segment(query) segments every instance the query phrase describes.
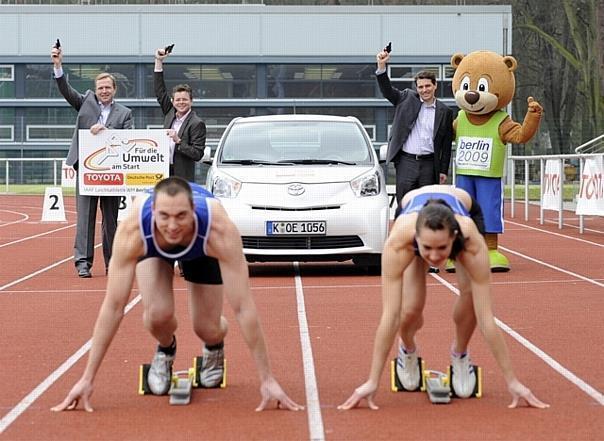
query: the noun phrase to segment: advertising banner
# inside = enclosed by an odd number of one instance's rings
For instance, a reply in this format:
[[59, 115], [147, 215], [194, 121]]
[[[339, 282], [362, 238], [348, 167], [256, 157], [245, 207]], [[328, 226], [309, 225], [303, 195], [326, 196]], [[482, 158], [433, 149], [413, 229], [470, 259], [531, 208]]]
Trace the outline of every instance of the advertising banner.
[[154, 186], [160, 180], [169, 176], [169, 139], [163, 129], [139, 130], [104, 130], [96, 135], [91, 134], [89, 130], [79, 130], [79, 164], [78, 173], [80, 194], [85, 195], [111, 196], [136, 194]]
[[560, 196], [562, 181], [560, 171], [561, 160], [557, 159], [550, 159], [546, 160], [544, 177], [543, 182], [544, 187], [542, 205], [543, 209], [561, 211], [561, 200]]
[[587, 158], [584, 165], [580, 181], [580, 188], [577, 197], [576, 215], [604, 215], [604, 155], [600, 156]]

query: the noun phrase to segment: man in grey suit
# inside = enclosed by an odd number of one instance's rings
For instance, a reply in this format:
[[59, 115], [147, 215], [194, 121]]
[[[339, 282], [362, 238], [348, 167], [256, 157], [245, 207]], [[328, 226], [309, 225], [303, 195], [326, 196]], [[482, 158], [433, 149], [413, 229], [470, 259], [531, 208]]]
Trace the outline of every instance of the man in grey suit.
[[[55, 76], [60, 93], [65, 99], [78, 113], [73, 137], [67, 157], [66, 164], [78, 169], [79, 150], [78, 129], [90, 129], [91, 133], [95, 135], [107, 128], [116, 129], [129, 129], [133, 127], [132, 114], [129, 108], [114, 102], [116, 87], [115, 79], [111, 74], [102, 73], [95, 78], [95, 92], [88, 90], [82, 95], [70, 86], [63, 72], [62, 65], [62, 48], [53, 47], [51, 53]], [[79, 277], [86, 278], [91, 277], [91, 269], [94, 257], [94, 245], [97, 204], [100, 203], [102, 215], [102, 235], [103, 251], [106, 274], [111, 255], [111, 251], [116, 230], [120, 196], [86, 196], [79, 193], [78, 182], [76, 182], [76, 196], [77, 224], [74, 248], [74, 260]]]
[[415, 77], [416, 90], [406, 89], [402, 90], [392, 87], [386, 68], [391, 55], [386, 49], [377, 54], [377, 65], [376, 76], [382, 95], [396, 107], [392, 125], [387, 154], [387, 162], [393, 162], [396, 170], [396, 195], [398, 208], [404, 195], [408, 192], [426, 185], [446, 183], [449, 167], [453, 137], [453, 125], [454, 113], [449, 107], [435, 98], [435, 94], [437, 87], [435, 75], [428, 71], [419, 72]]
[[195, 162], [202, 158], [205, 146], [206, 132], [206, 125], [192, 109], [192, 88], [186, 84], [179, 84], [173, 88], [171, 98], [167, 92], [163, 72], [163, 61], [169, 54], [162, 48], [155, 51], [154, 86], [155, 93], [164, 115], [164, 126], [170, 139], [170, 175], [181, 177], [191, 182], [195, 182]]

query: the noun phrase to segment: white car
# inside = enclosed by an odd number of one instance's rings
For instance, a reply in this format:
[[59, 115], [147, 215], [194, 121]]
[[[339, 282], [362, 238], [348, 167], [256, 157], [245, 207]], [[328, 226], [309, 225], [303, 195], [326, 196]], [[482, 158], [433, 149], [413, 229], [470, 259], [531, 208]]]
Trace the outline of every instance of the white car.
[[389, 225], [389, 204], [383, 171], [367, 133], [357, 118], [319, 115], [275, 115], [233, 119], [227, 128], [220, 141], [208, 172], [206, 185], [221, 201], [242, 235], [244, 252], [248, 261], [343, 261], [352, 259], [355, 264], [364, 266], [374, 273], [379, 271], [382, 251]]

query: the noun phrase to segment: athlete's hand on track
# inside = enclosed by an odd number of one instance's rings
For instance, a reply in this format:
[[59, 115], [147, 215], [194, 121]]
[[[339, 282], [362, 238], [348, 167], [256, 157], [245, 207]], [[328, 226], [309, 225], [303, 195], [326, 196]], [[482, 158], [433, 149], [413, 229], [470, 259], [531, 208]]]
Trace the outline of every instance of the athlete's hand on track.
[[370, 409], [374, 410], [378, 410], [379, 408], [375, 403], [373, 399], [375, 394], [377, 390], [377, 385], [370, 381], [367, 382], [358, 387], [348, 399], [342, 404], [337, 408], [340, 410], [348, 410], [352, 408], [356, 407], [360, 404], [363, 399], [367, 399], [367, 402]]
[[267, 406], [271, 400], [277, 400], [277, 408], [280, 409], [294, 410], [292, 411], [304, 410], [304, 406], [299, 405], [288, 397], [279, 384], [273, 377], [270, 377], [263, 381], [260, 387], [260, 391], [262, 398], [260, 405], [254, 410], [261, 411], [267, 408]]
[[59, 404], [51, 408], [51, 411], [59, 412], [65, 410], [75, 410], [81, 400], [83, 404], [84, 408], [87, 412], [93, 412], [93, 409], [90, 403], [90, 398], [93, 392], [93, 386], [91, 382], [83, 379], [80, 379], [73, 387], [65, 399]]
[[527, 402], [529, 406], [539, 408], [541, 409], [550, 407], [549, 404], [545, 403], [540, 400], [525, 386], [517, 380], [515, 380], [508, 385], [508, 389], [513, 398], [512, 403], [507, 407], [512, 408], [516, 408], [518, 405], [520, 400], [523, 399]]

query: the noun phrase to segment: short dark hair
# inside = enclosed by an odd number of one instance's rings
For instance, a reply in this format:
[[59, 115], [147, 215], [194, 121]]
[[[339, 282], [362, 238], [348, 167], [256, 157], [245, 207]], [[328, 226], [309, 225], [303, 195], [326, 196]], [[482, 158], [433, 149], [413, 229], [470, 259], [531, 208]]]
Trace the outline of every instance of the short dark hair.
[[193, 95], [192, 88], [187, 84], [179, 84], [175, 86], [174, 86], [172, 90], [172, 99], [176, 93], [179, 92], [184, 92], [188, 93], [191, 100], [193, 99]]
[[436, 76], [434, 72], [432, 71], [422, 70], [415, 75], [414, 79], [416, 84], [419, 79], [428, 79], [433, 83], [431, 84], [436, 85]]
[[153, 201], [154, 204], [159, 193], [164, 193], [171, 197], [173, 197], [180, 193], [185, 193], [187, 196], [192, 206], [194, 205], [193, 200], [192, 190], [188, 182], [182, 178], [177, 176], [172, 176], [159, 181], [154, 188]]
[[454, 259], [464, 248], [465, 240], [461, 232], [459, 224], [455, 218], [454, 212], [445, 200], [441, 199], [428, 199], [418, 214], [415, 227], [417, 236], [422, 228], [428, 228], [434, 231], [446, 230], [453, 239], [453, 243], [450, 258]]

